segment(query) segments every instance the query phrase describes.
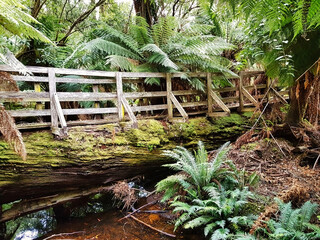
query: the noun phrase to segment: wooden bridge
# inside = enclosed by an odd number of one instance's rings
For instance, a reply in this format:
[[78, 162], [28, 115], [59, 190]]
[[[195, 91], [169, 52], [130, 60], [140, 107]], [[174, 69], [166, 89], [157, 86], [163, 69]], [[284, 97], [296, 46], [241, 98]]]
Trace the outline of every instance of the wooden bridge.
[[[206, 91], [191, 89], [181, 90], [182, 83], [177, 90], [175, 82], [182, 82], [181, 79], [186, 77], [186, 73], [161, 73], [139, 72], [112, 72], [89, 70], [66, 69], [42, 67], [28, 67], [28, 70], [34, 74], [30, 76], [19, 75], [18, 71], [4, 65], [0, 65], [0, 71], [5, 71], [11, 73], [14, 80], [18, 82], [27, 82], [34, 90], [15, 92], [0, 92], [0, 102], [6, 105], [9, 113], [16, 119], [17, 125], [20, 129], [51, 127], [54, 134], [65, 134], [68, 126], [91, 124], [98, 124], [129, 119], [132, 123], [133, 127], [137, 127], [137, 118], [166, 118], [170, 121], [179, 116], [186, 120], [192, 115], [206, 114], [213, 117], [230, 114], [231, 108], [243, 112], [259, 106], [259, 102], [266, 94], [266, 101], [278, 98], [285, 103], [289, 92], [285, 90], [278, 91], [274, 85], [264, 76], [264, 72], [259, 71], [241, 72], [239, 76], [227, 79], [233, 87], [215, 88], [213, 83], [218, 79], [223, 78], [222, 74], [208, 73], [187, 73], [189, 78], [198, 78], [206, 87]], [[157, 90], [145, 91], [145, 80], [151, 78], [160, 80], [160, 85]], [[86, 87], [85, 91], [69, 91], [61, 87], [66, 83], [77, 85]], [[10, 110], [13, 101], [22, 104], [21, 110]], [[85, 107], [78, 103], [92, 101], [92, 108]], [[128, 86], [134, 86], [134, 89], [127, 90]], [[83, 119], [83, 115], [87, 115], [90, 119]]]

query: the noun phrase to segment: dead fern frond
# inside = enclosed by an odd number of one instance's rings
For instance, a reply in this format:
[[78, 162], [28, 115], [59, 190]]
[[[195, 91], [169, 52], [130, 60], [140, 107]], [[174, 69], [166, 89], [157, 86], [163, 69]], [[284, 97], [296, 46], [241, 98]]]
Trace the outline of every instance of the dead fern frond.
[[19, 91], [19, 89], [16, 83], [12, 78], [10, 74], [5, 72], [0, 72], [0, 91]]
[[236, 141], [234, 145], [235, 147], [235, 149], [237, 149], [241, 148], [241, 146], [250, 142], [254, 133], [254, 129], [252, 129], [248, 131], [239, 137]]
[[0, 107], [0, 131], [4, 137], [5, 140], [11, 144], [13, 144], [15, 152], [16, 152], [20, 155], [23, 160], [26, 160], [27, 153], [26, 150], [21, 133], [20, 132], [17, 128], [15, 124], [14, 120], [11, 116], [4, 108], [1, 104]]
[[[4, 139], [8, 142], [13, 145], [15, 152], [16, 152], [20, 155], [23, 160], [26, 160], [27, 153], [26, 150], [21, 133], [19, 131], [17, 128], [13, 118], [11, 116], [0, 103], [0, 132], [4, 137]], [[19, 91], [19, 89], [16, 83], [12, 78], [10, 74], [4, 72], [0, 72], [0, 91]]]

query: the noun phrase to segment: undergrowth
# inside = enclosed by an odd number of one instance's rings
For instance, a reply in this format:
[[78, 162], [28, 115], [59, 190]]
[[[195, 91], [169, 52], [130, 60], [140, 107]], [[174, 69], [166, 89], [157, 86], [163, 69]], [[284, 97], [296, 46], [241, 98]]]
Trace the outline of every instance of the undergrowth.
[[244, 177], [244, 171], [239, 171], [231, 161], [227, 159], [227, 155], [229, 143], [224, 144], [217, 152], [212, 159], [208, 159], [208, 154], [201, 141], [199, 142], [197, 151], [193, 154], [183, 147], [178, 147], [171, 151], [167, 151], [163, 154], [176, 160], [176, 163], [164, 165], [180, 172], [178, 174], [170, 176], [156, 184], [157, 191], [164, 191], [163, 201], [169, 201], [171, 207], [173, 207], [173, 212], [177, 213], [178, 217], [175, 224], [175, 229], [181, 226], [186, 229], [202, 227], [206, 236], [210, 236], [211, 240], [235, 238], [251, 239], [251, 236], [245, 234], [252, 224], [255, 217], [247, 211], [246, 207], [249, 203], [249, 199], [253, 199], [253, 195], [246, 185], [249, 181], [253, 184], [257, 182], [258, 176], [254, 174], [248, 177]]

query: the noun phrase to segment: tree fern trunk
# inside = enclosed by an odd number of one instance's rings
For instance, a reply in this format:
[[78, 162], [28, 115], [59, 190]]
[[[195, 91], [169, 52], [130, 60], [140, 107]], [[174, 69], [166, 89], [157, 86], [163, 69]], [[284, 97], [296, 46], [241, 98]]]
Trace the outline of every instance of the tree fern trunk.
[[310, 97], [314, 94], [318, 92], [318, 89], [316, 89], [318, 86], [320, 66], [320, 61], [315, 65], [315, 69], [312, 69], [306, 72], [303, 77], [297, 80], [295, 84], [291, 89], [290, 94], [290, 108], [286, 118], [286, 123], [287, 123], [293, 126], [297, 126], [302, 124], [303, 120], [306, 116], [306, 112], [307, 112], [308, 106], [312, 108], [313, 107], [315, 112], [319, 111], [317, 110], [317, 104], [315, 104], [310, 101]]

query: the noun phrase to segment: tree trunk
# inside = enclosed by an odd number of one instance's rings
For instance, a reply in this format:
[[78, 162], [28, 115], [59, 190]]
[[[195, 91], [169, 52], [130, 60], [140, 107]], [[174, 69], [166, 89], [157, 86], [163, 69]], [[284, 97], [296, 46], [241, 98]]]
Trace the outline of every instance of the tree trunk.
[[318, 62], [312, 66], [308, 71], [306, 71], [304, 75], [296, 80], [295, 85], [291, 88], [290, 93], [290, 108], [286, 118], [286, 123], [293, 126], [298, 126], [302, 124], [303, 120], [306, 116], [307, 108], [314, 108], [314, 112], [318, 112], [319, 103], [314, 103], [310, 101], [310, 97], [314, 94], [318, 94], [319, 90], [317, 88], [319, 85], [320, 61], [316, 61]]
[[146, 19], [147, 23], [151, 26], [156, 22], [158, 18], [157, 15], [155, 2], [151, 2], [151, 0], [134, 0], [134, 6], [136, 13], [137, 16], [140, 16]]

